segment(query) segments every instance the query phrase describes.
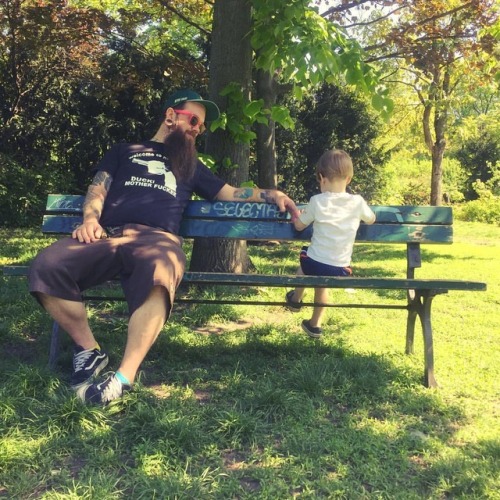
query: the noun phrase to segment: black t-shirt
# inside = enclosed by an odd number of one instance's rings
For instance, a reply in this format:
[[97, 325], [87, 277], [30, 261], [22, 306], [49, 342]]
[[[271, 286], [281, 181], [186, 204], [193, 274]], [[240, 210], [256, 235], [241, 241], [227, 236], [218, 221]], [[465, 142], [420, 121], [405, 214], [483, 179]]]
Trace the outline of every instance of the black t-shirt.
[[97, 166], [97, 171], [104, 171], [110, 174], [113, 179], [104, 206], [100, 222], [102, 226], [118, 226], [130, 223], [135, 223], [160, 228], [172, 233], [177, 234], [184, 209], [193, 193], [212, 201], [226, 182], [217, 177], [204, 165], [198, 161], [194, 176], [188, 181], [177, 181], [170, 169], [170, 163], [164, 151], [164, 144], [147, 140], [146, 142], [136, 144], [116, 144], [107, 152]]

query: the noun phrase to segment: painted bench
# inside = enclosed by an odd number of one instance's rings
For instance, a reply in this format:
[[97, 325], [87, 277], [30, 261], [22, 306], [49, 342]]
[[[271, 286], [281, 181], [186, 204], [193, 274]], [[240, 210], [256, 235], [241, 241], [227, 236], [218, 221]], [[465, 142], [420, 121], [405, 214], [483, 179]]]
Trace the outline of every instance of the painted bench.
[[[241, 274], [202, 272], [185, 272], [182, 284], [248, 287], [257, 286], [292, 288], [299, 286], [311, 288], [320, 287], [347, 289], [377, 289], [406, 291], [406, 298], [402, 304], [325, 304], [329, 307], [345, 307], [399, 309], [407, 310], [406, 337], [406, 354], [412, 354], [414, 350], [415, 319], [419, 318], [422, 326], [424, 345], [424, 384], [428, 387], [437, 387], [434, 370], [433, 335], [431, 319], [431, 308], [434, 297], [452, 290], [471, 291], [486, 290], [486, 283], [457, 280], [431, 279], [415, 279], [415, 269], [422, 266], [421, 244], [451, 244], [453, 240], [452, 209], [448, 207], [412, 206], [371, 206], [378, 219], [374, 225], [360, 225], [356, 239], [356, 243], [376, 243], [403, 244], [406, 250], [406, 270], [403, 277], [345, 277], [301, 276], [277, 274]], [[191, 201], [185, 211], [180, 231], [183, 238], [222, 238], [261, 241], [309, 241], [312, 233], [311, 227], [300, 233], [295, 230], [288, 214], [280, 213], [275, 205], [260, 203]], [[49, 235], [68, 235], [81, 221], [81, 211], [84, 197], [79, 195], [51, 194], [48, 198], [41, 233]], [[266, 302], [246, 299], [182, 297], [177, 302], [284, 306], [285, 302]], [[49, 363], [54, 366], [57, 355], [59, 326], [53, 325]], [[4, 266], [4, 276], [27, 276], [28, 266]], [[84, 295], [85, 300], [102, 301], [111, 299], [91, 291]], [[312, 302], [303, 306], [314, 306]]]

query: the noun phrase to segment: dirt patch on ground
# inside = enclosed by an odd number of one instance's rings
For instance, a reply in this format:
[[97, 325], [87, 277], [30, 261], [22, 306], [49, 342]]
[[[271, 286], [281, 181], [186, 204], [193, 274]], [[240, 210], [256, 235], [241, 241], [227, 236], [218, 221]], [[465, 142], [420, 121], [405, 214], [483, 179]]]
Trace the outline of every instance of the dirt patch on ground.
[[205, 335], [219, 335], [224, 333], [247, 329], [255, 324], [255, 321], [245, 320], [247, 319], [243, 319], [235, 322], [215, 323], [198, 327], [194, 327], [192, 331]]
[[[248, 328], [265, 324], [274, 323], [280, 320], [281, 313], [259, 310], [255, 317], [249, 318], [242, 318], [236, 321], [220, 322], [210, 322], [209, 324], [192, 328], [193, 331], [204, 335], [220, 335], [225, 333], [248, 329]], [[282, 319], [286, 319], [284, 315]]]

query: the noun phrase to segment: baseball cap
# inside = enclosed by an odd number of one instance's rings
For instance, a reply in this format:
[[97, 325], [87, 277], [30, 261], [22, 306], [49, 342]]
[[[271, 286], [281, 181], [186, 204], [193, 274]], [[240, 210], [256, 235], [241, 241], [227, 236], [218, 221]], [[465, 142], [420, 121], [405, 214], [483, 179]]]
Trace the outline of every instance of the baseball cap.
[[199, 94], [192, 90], [185, 89], [183, 90], [179, 90], [173, 93], [166, 101], [163, 109], [165, 110], [171, 107], [174, 108], [186, 102], [196, 102], [204, 106], [206, 110], [206, 114], [205, 121], [209, 122], [215, 120], [219, 117], [220, 113], [218, 106], [213, 102], [208, 100], [204, 100]]

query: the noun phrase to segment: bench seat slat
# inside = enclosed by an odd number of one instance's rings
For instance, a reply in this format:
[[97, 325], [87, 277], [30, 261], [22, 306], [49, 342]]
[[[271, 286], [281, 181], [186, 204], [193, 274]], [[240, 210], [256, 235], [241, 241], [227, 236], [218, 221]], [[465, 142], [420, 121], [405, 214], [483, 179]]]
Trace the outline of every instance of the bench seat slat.
[[[208, 237], [226, 238], [248, 240], [256, 240], [309, 241], [312, 233], [311, 227], [301, 232], [296, 231], [290, 223], [274, 221], [250, 221], [244, 220], [238, 221], [207, 219], [203, 220], [189, 219], [184, 219], [181, 224], [180, 235], [187, 238]], [[391, 225], [373, 225], [369, 226], [362, 224], [359, 228], [356, 238], [357, 242], [408, 243], [451, 243], [453, 236], [452, 227], [441, 225], [413, 225], [409, 224]], [[43, 219], [43, 232], [47, 234], [70, 234], [81, 222], [81, 217], [74, 215], [45, 215]]]
[[206, 284], [215, 283], [219, 285], [252, 286], [272, 286], [293, 288], [297, 286], [314, 287], [343, 288], [384, 289], [427, 290], [445, 291], [450, 290], [486, 290], [486, 283], [454, 280], [383, 278], [349, 277], [306, 276], [286, 275], [239, 274], [225, 273], [194, 272], [186, 272], [183, 279], [183, 283], [196, 284]]
[[[180, 234], [185, 237], [208, 237], [231, 238], [247, 240], [257, 240], [310, 241], [312, 233], [312, 227], [306, 228], [303, 232], [296, 231], [290, 223], [281, 223], [277, 221], [239, 221], [217, 220], [196, 220], [184, 219], [181, 225]], [[362, 224], [357, 231], [356, 242], [411, 243], [437, 243], [444, 244], [452, 242], [453, 234], [451, 226], [433, 225], [413, 225], [409, 224], [391, 225], [366, 225]]]
[[[386, 278], [351, 277], [300, 276], [292, 275], [278, 275], [244, 274], [200, 272], [188, 272], [184, 273], [183, 284], [213, 284], [231, 286], [263, 286], [288, 287], [292, 288], [297, 286], [312, 287], [345, 288], [374, 289], [434, 290], [438, 291], [455, 290], [475, 290], [482, 291], [486, 290], [486, 283], [455, 280]], [[28, 266], [5, 266], [2, 273], [6, 276], [27, 276]]]
[[[280, 213], [277, 206], [263, 203], [239, 202], [223, 202], [217, 201], [212, 203], [204, 201], [190, 201], [183, 214], [184, 218], [209, 219], [217, 218], [218, 219], [239, 217], [237, 219], [281, 220], [290, 219], [290, 215], [286, 213]], [[371, 205], [372, 210], [376, 213], [378, 223], [392, 223], [399, 224], [404, 223], [415, 224], [420, 223], [438, 225], [451, 225], [453, 220], [451, 207], [413, 206], [385, 206]], [[306, 205], [298, 205], [299, 210]]]
[[22, 266], [8, 265], [3, 267], [2, 271], [4, 276], [27, 276], [29, 267], [27, 266]]
[[57, 215], [53, 215], [49, 214], [43, 216], [42, 225], [42, 234], [71, 234], [74, 229], [82, 222], [82, 215], [63, 215], [59, 214]]

